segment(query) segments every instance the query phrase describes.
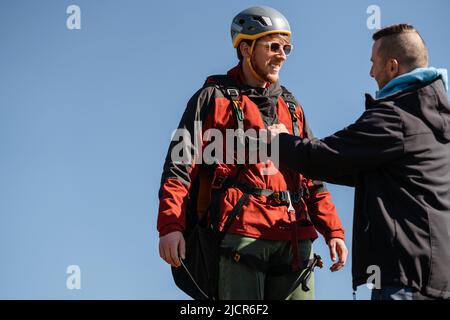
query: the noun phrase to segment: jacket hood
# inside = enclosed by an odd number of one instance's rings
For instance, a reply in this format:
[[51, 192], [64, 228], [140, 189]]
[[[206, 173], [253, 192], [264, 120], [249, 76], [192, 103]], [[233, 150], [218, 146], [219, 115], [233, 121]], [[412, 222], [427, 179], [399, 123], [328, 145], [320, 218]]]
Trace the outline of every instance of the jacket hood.
[[429, 85], [418, 90], [420, 105], [420, 110], [424, 119], [436, 136], [448, 142], [450, 141], [450, 105], [445, 88], [443, 80], [439, 78]]
[[377, 99], [380, 99], [396, 93], [397, 92], [404, 91], [410, 88], [416, 88], [421, 85], [429, 84], [438, 78], [442, 79], [445, 85], [446, 90], [448, 91], [448, 73], [447, 69], [441, 68], [428, 67], [424, 68], [417, 68], [409, 72], [396, 77], [387, 83], [383, 88], [376, 92]]
[[[405, 110], [415, 114], [423, 120], [438, 138], [446, 142], [450, 142], [450, 106], [443, 78], [439, 77], [430, 83], [401, 91], [387, 97], [375, 100], [370, 94], [366, 94], [366, 109], [374, 105], [388, 103], [393, 103], [401, 107]], [[410, 99], [411, 95], [416, 95], [414, 99]], [[411, 101], [414, 101], [414, 106], [412, 105]]]

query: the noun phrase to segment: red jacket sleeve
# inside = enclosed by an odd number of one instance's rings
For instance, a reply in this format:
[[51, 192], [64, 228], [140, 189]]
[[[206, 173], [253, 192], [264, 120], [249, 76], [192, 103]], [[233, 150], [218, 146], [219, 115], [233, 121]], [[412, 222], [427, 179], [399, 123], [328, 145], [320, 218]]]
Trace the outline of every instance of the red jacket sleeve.
[[345, 232], [341, 221], [337, 213], [335, 206], [332, 201], [331, 195], [327, 190], [323, 182], [319, 181], [308, 180], [307, 182], [310, 195], [306, 200], [306, 202], [308, 209], [309, 215], [316, 229], [323, 235], [327, 242], [332, 238], [340, 238], [345, 240]]

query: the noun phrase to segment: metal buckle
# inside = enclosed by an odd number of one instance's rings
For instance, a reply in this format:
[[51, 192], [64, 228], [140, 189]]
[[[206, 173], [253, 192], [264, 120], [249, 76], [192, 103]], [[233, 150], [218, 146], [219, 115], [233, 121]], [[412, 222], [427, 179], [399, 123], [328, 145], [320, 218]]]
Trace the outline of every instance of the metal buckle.
[[287, 203], [289, 200], [288, 196], [286, 191], [280, 191], [280, 195], [281, 195], [280, 199], [282, 203]]
[[227, 94], [231, 96], [232, 97], [238, 97], [239, 95], [239, 91], [237, 89], [233, 88], [228, 88], [227, 90]]
[[213, 180], [211, 184], [211, 188], [216, 189], [221, 189], [223, 187], [224, 183], [226, 180], [227, 176], [221, 176], [215, 175]]
[[280, 194], [280, 192], [276, 191], [274, 191], [272, 195], [276, 203], [279, 204], [281, 203]]
[[274, 191], [272, 194], [272, 196], [274, 200], [277, 204], [285, 204], [289, 203], [288, 191]]
[[241, 255], [240, 254], [236, 252], [233, 257], [233, 259], [235, 262], [239, 262], [239, 261], [241, 257]]

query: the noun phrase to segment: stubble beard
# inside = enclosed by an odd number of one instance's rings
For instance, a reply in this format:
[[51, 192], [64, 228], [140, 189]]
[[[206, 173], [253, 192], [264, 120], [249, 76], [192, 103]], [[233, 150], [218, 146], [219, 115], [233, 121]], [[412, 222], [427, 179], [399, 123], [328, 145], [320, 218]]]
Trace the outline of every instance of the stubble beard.
[[271, 74], [263, 70], [257, 65], [256, 60], [254, 57], [252, 57], [251, 62], [254, 69], [257, 74], [265, 81], [270, 83], [274, 83], [278, 81], [279, 77], [278, 73], [276, 74]]

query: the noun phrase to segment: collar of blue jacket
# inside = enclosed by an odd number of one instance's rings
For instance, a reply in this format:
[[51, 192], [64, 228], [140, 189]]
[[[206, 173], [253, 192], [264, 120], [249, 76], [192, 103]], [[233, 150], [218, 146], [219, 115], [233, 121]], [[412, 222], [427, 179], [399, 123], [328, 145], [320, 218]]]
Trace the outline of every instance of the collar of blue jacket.
[[448, 92], [448, 74], [447, 69], [439, 69], [432, 67], [426, 68], [417, 68], [413, 70], [408, 73], [403, 74], [393, 79], [380, 90], [376, 92], [376, 98], [379, 99], [392, 95], [400, 91], [402, 91], [420, 84], [424, 84], [433, 82], [436, 78], [441, 77], [444, 83], [446, 89]]

